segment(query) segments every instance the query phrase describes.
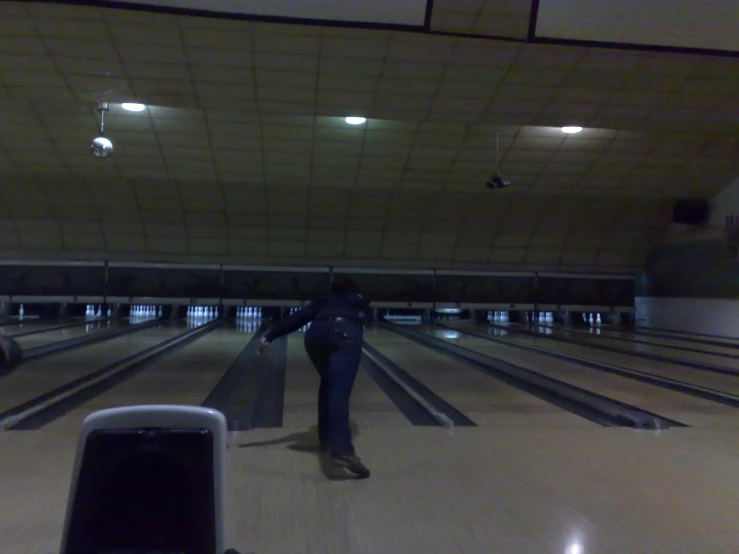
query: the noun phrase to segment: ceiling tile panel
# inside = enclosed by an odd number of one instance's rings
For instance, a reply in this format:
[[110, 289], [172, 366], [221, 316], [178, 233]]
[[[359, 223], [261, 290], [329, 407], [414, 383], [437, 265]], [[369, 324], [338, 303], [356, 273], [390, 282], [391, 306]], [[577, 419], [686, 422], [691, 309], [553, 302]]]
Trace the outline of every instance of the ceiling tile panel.
[[[682, 195], [713, 195], [738, 174], [733, 99], [739, 91], [734, 60], [679, 55], [380, 31], [223, 20], [73, 6], [4, 2], [0, 31], [0, 165], [25, 190], [3, 185], [15, 221], [63, 221], [68, 250], [189, 255], [193, 259], [269, 259], [300, 263], [308, 256], [381, 261], [397, 265], [421, 260], [439, 265], [603, 268], [643, 265], [645, 253], [669, 225], [671, 200]], [[436, 0], [432, 22], [433, 29], [502, 37], [526, 38], [531, 2], [515, 0]], [[108, 230], [77, 232], [75, 225], [97, 224], [97, 218], [110, 223], [144, 220], [158, 242], [125, 244]], [[112, 102], [105, 133], [117, 144], [113, 160], [94, 160], [85, 150], [97, 127], [95, 108], [98, 101]], [[500, 135], [500, 172], [514, 184], [506, 191], [489, 191], [484, 185], [496, 168], [496, 130]], [[30, 230], [28, 244], [39, 253], [50, 230]], [[138, 100], [149, 106], [142, 113], [126, 113], [117, 102]], [[167, 240], [166, 226], [187, 231], [192, 240]], [[342, 119], [348, 115], [371, 117], [366, 125], [349, 128]], [[559, 125], [582, 124], [584, 133], [564, 137]], [[388, 244], [381, 234], [410, 239], [411, 244]], [[668, 209], [654, 209], [656, 199], [663, 199]], [[122, 233], [139, 238], [143, 231], [128, 230]], [[107, 24], [88, 24], [103, 17]]]

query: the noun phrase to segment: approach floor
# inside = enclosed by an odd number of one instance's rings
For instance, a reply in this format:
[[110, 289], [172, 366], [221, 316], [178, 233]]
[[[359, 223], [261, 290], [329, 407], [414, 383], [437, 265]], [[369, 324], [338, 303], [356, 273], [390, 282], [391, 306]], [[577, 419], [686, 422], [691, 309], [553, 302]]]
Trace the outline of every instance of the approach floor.
[[[733, 511], [739, 498], [739, 446], [735, 440], [739, 410], [479, 339], [460, 336], [443, 339], [684, 422], [690, 426], [658, 432], [601, 427], [386, 330], [369, 329], [366, 341], [479, 425], [451, 430], [412, 425], [366, 372], [361, 369], [352, 398], [357, 450], [374, 472], [372, 478], [362, 482], [326, 480], [316, 455], [290, 447], [289, 437], [312, 440], [318, 379], [302, 347], [302, 335], [296, 334], [288, 340], [283, 427], [232, 433], [229, 457], [231, 499], [229, 507], [230, 545], [245, 553], [278, 554], [545, 553], [559, 554], [736, 552], [739, 536]], [[40, 429], [0, 433], [0, 496], [4, 507], [0, 521], [0, 551], [4, 554], [57, 553], [79, 424], [88, 413], [108, 407], [148, 403], [201, 404], [253, 334], [223, 327], [168, 355], [150, 367]], [[187, 328], [164, 325], [32, 362], [0, 380], [0, 411], [83, 375], [183, 332]], [[629, 357], [551, 341], [506, 337], [603, 361], [625, 365]], [[635, 367], [701, 380], [702, 372], [653, 362], [630, 360]], [[33, 336], [34, 346], [68, 338], [52, 332]], [[736, 392], [732, 377], [714, 375], [712, 385]]]

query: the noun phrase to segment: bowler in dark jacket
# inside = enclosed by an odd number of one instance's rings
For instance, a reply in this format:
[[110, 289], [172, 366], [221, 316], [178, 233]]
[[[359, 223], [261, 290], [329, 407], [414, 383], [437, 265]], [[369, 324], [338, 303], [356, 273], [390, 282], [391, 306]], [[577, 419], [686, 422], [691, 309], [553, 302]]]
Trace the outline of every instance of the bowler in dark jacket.
[[328, 296], [314, 301], [304, 308], [277, 323], [267, 331], [261, 340], [260, 353], [265, 352], [273, 340], [298, 330], [311, 322], [305, 337], [305, 348], [320, 377], [318, 400], [318, 426], [321, 448], [330, 452], [335, 463], [359, 478], [369, 477], [370, 471], [355, 454], [350, 431], [349, 399], [358, 370], [362, 352], [364, 323], [371, 321], [370, 302], [362, 296], [359, 286], [353, 279], [346, 279], [332, 283], [331, 292]]

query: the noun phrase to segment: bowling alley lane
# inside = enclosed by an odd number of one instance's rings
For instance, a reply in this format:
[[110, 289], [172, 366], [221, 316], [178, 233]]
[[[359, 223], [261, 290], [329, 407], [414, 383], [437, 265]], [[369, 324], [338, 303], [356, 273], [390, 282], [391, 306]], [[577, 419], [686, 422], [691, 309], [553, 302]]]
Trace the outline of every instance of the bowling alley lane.
[[122, 320], [98, 322], [68, 328], [53, 330], [24, 337], [22, 336], [15, 339], [25, 350], [40, 346], [45, 346], [52, 343], [80, 337], [123, 326], [128, 325], [128, 321]]
[[[534, 326], [533, 330], [540, 330], [542, 337], [547, 336], [553, 339], [561, 338], [578, 340], [596, 346], [605, 346], [619, 350], [625, 354], [632, 353], [638, 354], [642, 353], [661, 356], [697, 364], [706, 364], [739, 371], [739, 356], [732, 358], [721, 356], [672, 349], [666, 346], [616, 340], [610, 340], [606, 337], [587, 334], [559, 327], [554, 329]], [[541, 343], [545, 348], [547, 343], [554, 344], [553, 340], [546, 340]], [[517, 333], [509, 333], [507, 338], [521, 335]], [[587, 351], [596, 352], [596, 349], [586, 349]], [[701, 348], [709, 351], [713, 348]]]
[[[63, 421], [53, 422], [49, 426], [59, 425], [70, 429], [80, 425], [84, 417], [95, 411], [120, 406], [144, 404], [167, 404], [198, 405], [202, 403], [231, 365], [250, 339], [251, 333], [240, 333], [230, 327], [222, 327], [153, 362], [129, 379], [85, 403], [62, 418]], [[165, 336], [160, 329], [139, 333], [144, 337], [155, 334], [160, 341], [185, 331], [184, 326]]]
[[[289, 337], [288, 343], [286, 382], [285, 392], [284, 427], [305, 428], [316, 424], [319, 381], [318, 375], [305, 351], [302, 334], [296, 334]], [[361, 427], [402, 427], [412, 425], [365, 370], [360, 366], [350, 400], [352, 420]]]
[[[694, 340], [690, 337], [679, 337], [675, 336], [670, 338], [652, 335], [648, 335], [610, 327], [593, 327], [591, 328], [582, 328], [578, 329], [568, 328], [576, 337], [582, 335], [593, 337], [601, 336], [608, 338], [625, 339], [635, 344], [640, 343], [658, 345], [666, 347], [674, 347], [687, 348], [707, 351], [739, 358], [739, 342], [732, 344], [726, 341], [710, 341], [713, 342], [724, 342], [727, 346], [721, 346]], [[628, 344], [621, 339], [616, 341]], [[557, 326], [558, 329], [565, 329], [561, 326]]]
[[0, 333], [7, 335], [15, 335], [21, 333], [34, 332], [45, 329], [62, 325], [80, 322], [84, 320], [83, 318], [55, 318], [51, 319], [39, 318], [16, 320], [10, 323], [0, 326]]
[[638, 331], [638, 333], [647, 336], [664, 335], [667, 337], [679, 339], [686, 338], [706, 342], [724, 342], [728, 344], [739, 346], [739, 337], [701, 333], [693, 333], [686, 331], [679, 331], [673, 330], [642, 327], [638, 327], [633, 331]]
[[[676, 420], [691, 426], [730, 426], [735, 427], [739, 425], [739, 409], [601, 371], [570, 362], [523, 350], [463, 334], [456, 335], [440, 329], [428, 330], [424, 332], [440, 338], [447, 336], [447, 340], [465, 348], [535, 371], [544, 375], [627, 404]], [[608, 363], [612, 361], [609, 356], [598, 356], [596, 360]]]
[[466, 415], [479, 425], [503, 427], [555, 427], [589, 426], [593, 424], [586, 420], [463, 364], [387, 330], [378, 329], [365, 334], [365, 340], [383, 354], [436, 394]]
[[0, 411], [4, 411], [82, 376], [93, 372], [109, 364], [141, 351], [185, 331], [184, 327], [177, 328], [169, 327], [157, 327], [119, 337], [92, 345], [36, 360], [22, 363], [14, 372], [0, 379]]

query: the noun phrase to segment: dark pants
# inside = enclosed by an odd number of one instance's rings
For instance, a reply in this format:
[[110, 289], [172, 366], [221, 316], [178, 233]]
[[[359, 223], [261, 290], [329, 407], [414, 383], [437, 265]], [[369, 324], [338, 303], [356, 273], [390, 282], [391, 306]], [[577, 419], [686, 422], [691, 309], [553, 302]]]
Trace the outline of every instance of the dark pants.
[[354, 454], [351, 436], [349, 412], [349, 399], [359, 366], [363, 341], [363, 331], [362, 326], [346, 321], [320, 321], [312, 324], [305, 336], [305, 346], [308, 355], [319, 374], [320, 378], [318, 405], [318, 425], [320, 442], [329, 446], [330, 452], [335, 455], [349, 455]]

